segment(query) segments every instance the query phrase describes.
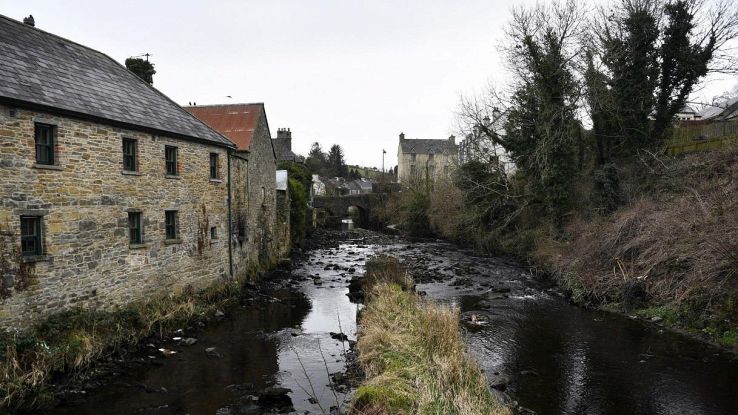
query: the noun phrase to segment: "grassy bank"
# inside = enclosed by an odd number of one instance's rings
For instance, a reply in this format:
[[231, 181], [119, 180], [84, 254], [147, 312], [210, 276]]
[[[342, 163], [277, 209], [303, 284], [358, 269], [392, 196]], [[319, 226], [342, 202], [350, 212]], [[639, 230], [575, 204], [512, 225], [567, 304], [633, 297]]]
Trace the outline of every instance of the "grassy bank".
[[162, 336], [197, 318], [206, 318], [238, 296], [242, 292], [240, 283], [234, 281], [217, 283], [199, 292], [191, 290], [142, 302], [133, 303], [112, 311], [103, 311], [80, 308], [75, 308], [49, 316], [46, 320], [21, 333], [1, 332], [0, 337], [0, 409], [34, 408], [48, 403], [54, 396], [49, 384], [61, 376], [74, 376], [99, 359], [114, 354], [124, 348], [134, 346], [150, 336]]
[[433, 303], [403, 289], [400, 284], [411, 287], [405, 274], [396, 273], [394, 279], [398, 282], [391, 282], [392, 273], [379, 273], [372, 285], [366, 308], [362, 311], [357, 345], [359, 360], [367, 375], [367, 380], [358, 388], [352, 403], [354, 414], [439, 414], [490, 415], [511, 413], [490, 393], [486, 379], [473, 359], [467, 353], [460, 333], [458, 309]]

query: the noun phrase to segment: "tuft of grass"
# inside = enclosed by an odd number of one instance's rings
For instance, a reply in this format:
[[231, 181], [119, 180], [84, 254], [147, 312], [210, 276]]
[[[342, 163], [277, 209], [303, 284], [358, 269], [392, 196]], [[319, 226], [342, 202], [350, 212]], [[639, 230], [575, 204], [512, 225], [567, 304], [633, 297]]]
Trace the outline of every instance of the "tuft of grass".
[[357, 347], [359, 354], [359, 360], [367, 375], [367, 380], [357, 389], [352, 402], [352, 413], [361, 415], [376, 414], [418, 414], [499, 415], [512, 413], [490, 391], [485, 377], [474, 360], [466, 351], [459, 329], [459, 309], [437, 304], [402, 289], [400, 284], [381, 282], [374, 286], [370, 294], [368, 303], [362, 313]]
[[216, 283], [197, 293], [192, 289], [142, 302], [132, 303], [124, 307], [109, 311], [76, 307], [52, 315], [42, 322], [23, 332], [0, 331], [0, 409], [36, 408], [43, 405], [54, 396], [48, 389], [50, 380], [58, 374], [74, 375], [102, 357], [112, 354], [124, 347], [136, 344], [152, 335], [160, 336], [196, 318], [212, 314], [240, 293], [241, 285], [235, 281]]
[[414, 288], [414, 282], [402, 265], [397, 257], [381, 254], [369, 258], [366, 262], [366, 272], [362, 280], [363, 291], [368, 293], [372, 291], [373, 287], [379, 284], [395, 284], [399, 286], [404, 290], [412, 291]]

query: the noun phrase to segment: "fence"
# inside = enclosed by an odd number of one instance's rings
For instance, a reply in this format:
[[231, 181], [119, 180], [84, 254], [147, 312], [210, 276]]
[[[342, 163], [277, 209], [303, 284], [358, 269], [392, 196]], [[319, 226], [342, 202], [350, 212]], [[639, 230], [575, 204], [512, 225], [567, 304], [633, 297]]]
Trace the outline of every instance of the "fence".
[[738, 141], [738, 121], [689, 121], [678, 124], [673, 130], [671, 138], [666, 141], [666, 148], [667, 154], [672, 155], [716, 149], [733, 142]]

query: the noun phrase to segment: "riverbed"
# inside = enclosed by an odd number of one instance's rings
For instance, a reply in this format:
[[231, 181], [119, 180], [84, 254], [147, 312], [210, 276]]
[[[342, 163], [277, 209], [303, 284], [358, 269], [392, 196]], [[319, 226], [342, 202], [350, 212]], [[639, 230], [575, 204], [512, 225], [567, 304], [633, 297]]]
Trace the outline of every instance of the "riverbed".
[[333, 406], [345, 407], [351, 395], [351, 385], [340, 376], [356, 333], [356, 317], [359, 307], [346, 296], [351, 277], [363, 274], [366, 258], [381, 252], [400, 257], [418, 282], [417, 289], [433, 299], [460, 307], [464, 321], [474, 315], [481, 325], [464, 325], [464, 339], [482, 367], [496, 393], [521, 412], [544, 414], [733, 414], [738, 406], [738, 363], [734, 356], [652, 324], [614, 314], [586, 310], [570, 305], [558, 291], [509, 259], [484, 257], [440, 241], [410, 241], [360, 230], [352, 232], [324, 232], [312, 242], [313, 247], [295, 261], [292, 271], [272, 273], [261, 283], [257, 294], [223, 310], [223, 316], [205, 327], [187, 327], [119, 362], [109, 362], [105, 380], [69, 393], [50, 414], [193, 414], [331, 413]]

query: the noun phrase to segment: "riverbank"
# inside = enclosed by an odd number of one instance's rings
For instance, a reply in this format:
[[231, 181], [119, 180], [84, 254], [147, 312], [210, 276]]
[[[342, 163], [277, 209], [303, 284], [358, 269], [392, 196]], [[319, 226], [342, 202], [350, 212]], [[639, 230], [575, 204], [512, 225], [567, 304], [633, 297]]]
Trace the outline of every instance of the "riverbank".
[[474, 415], [501, 415], [511, 413], [490, 391], [485, 377], [472, 357], [468, 354], [461, 336], [458, 308], [436, 304], [408, 290], [413, 285], [412, 280], [399, 269], [397, 262], [384, 257], [385, 269], [372, 270], [372, 262], [367, 262], [367, 275], [362, 285], [368, 301], [361, 315], [357, 346], [359, 360], [368, 378], [357, 389], [352, 404], [352, 414], [413, 414], [436, 413]]
[[[69, 381], [53, 378], [48, 391], [59, 399], [52, 407], [18, 414], [51, 415], [98, 415], [102, 408], [107, 415], [127, 415], [131, 413], [249, 415], [268, 413], [330, 413], [333, 407], [348, 407], [354, 388], [345, 370], [355, 350], [356, 317], [362, 307], [351, 298], [351, 287], [357, 276], [364, 275], [367, 259], [384, 254], [397, 257], [413, 279], [418, 293], [442, 305], [460, 310], [460, 335], [469, 354], [475, 358], [494, 394], [521, 413], [562, 414], [679, 413], [724, 414], [738, 406], [736, 394], [738, 366], [736, 357], [641, 321], [573, 306], [548, 281], [542, 281], [511, 258], [487, 256], [438, 240], [413, 240], [361, 230], [343, 232], [319, 230], [308, 243], [311, 247], [294, 260], [292, 269], [268, 274], [220, 309], [224, 315], [207, 321], [178, 325], [170, 333], [146, 338], [137, 346], [106, 355]], [[479, 325], [468, 325], [474, 315]]]
[[623, 314], [685, 333], [733, 352], [738, 350], [738, 202], [734, 196], [738, 191], [738, 149], [734, 146], [716, 151], [672, 157], [655, 154], [624, 160], [603, 170], [581, 172], [576, 189], [578, 203], [567, 207], [564, 224], [555, 227], [539, 200], [529, 198], [525, 177], [511, 176], [502, 192], [483, 197], [471, 190], [463, 190], [451, 183], [436, 183], [433, 192], [418, 201], [417, 192], [406, 192], [388, 209], [390, 219], [413, 224], [405, 229], [432, 230], [437, 235], [486, 254], [511, 255], [530, 265], [533, 272], [551, 277], [568, 295], [574, 304]]
[[734, 196], [738, 191], [738, 148], [733, 147], [722, 150], [664, 159], [662, 163], [655, 165], [647, 190], [608, 215], [578, 215], [566, 227], [567, 238], [555, 238], [539, 229], [527, 258], [546, 271], [568, 292], [575, 303], [627, 314], [686, 333], [738, 353], [738, 201]]
[[190, 290], [135, 303], [110, 311], [75, 308], [51, 315], [42, 322], [23, 332], [4, 332], [0, 334], [0, 407], [9, 410], [28, 410], [45, 407], [69, 396], [104, 385], [104, 377], [118, 369], [111, 362], [125, 363], [127, 357], [142, 349], [155, 347], [155, 354], [163, 356], [175, 354], [164, 345], [167, 339], [176, 338], [185, 343], [195, 343], [197, 338], [184, 336], [183, 327], [191, 327], [190, 334], [225, 315], [222, 311], [239, 301], [256, 295], [256, 285], [241, 281], [221, 281], [197, 292]]

